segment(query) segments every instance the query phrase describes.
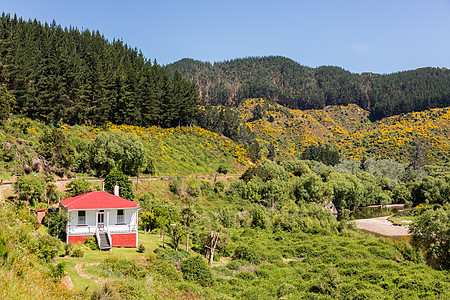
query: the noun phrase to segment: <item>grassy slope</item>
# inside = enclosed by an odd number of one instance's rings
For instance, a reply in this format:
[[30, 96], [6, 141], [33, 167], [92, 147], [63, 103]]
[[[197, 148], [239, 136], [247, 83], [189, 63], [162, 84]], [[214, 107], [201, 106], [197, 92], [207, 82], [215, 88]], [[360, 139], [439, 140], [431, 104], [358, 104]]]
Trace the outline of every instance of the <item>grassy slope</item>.
[[[276, 151], [282, 156], [292, 157], [302, 152], [306, 146], [320, 142], [326, 142], [336, 145], [344, 156], [351, 159], [360, 160], [364, 157], [389, 158], [407, 162], [419, 148], [427, 163], [448, 164], [447, 155], [450, 149], [450, 132], [449, 128], [450, 120], [450, 108], [437, 109], [391, 117], [372, 123], [368, 118], [369, 113], [355, 105], [327, 107], [323, 110], [290, 110], [278, 105], [273, 105], [265, 102], [261, 99], [249, 99], [241, 104], [238, 109], [243, 121], [248, 120], [252, 117], [252, 111], [257, 104], [264, 106], [266, 113], [263, 119], [246, 123], [256, 133], [262, 145], [267, 147], [270, 143], [274, 144]], [[268, 122], [269, 116], [273, 116], [273, 122]]]
[[[242, 119], [256, 134], [262, 148], [263, 156], [268, 154], [268, 146], [273, 143], [277, 152], [280, 157], [293, 157], [301, 153], [306, 146], [320, 142], [326, 142], [337, 145], [343, 156], [360, 161], [363, 157], [390, 158], [407, 163], [418, 151], [427, 164], [449, 165], [448, 156], [450, 148], [450, 108], [437, 109], [387, 118], [373, 123], [368, 120], [368, 113], [355, 105], [327, 107], [323, 110], [290, 110], [282, 106], [270, 104], [261, 99], [250, 99], [243, 102], [237, 109]], [[219, 165], [226, 165], [231, 173], [239, 173], [248, 163], [247, 153], [244, 148], [224, 137], [198, 127], [186, 127], [166, 129], [155, 127], [146, 128], [126, 125], [117, 126], [109, 124], [103, 128], [88, 126], [61, 126], [69, 138], [70, 143], [76, 146], [92, 140], [101, 131], [121, 131], [138, 136], [142, 141], [154, 160], [157, 175], [177, 175], [210, 174], [215, 172]], [[13, 172], [20, 171], [23, 164], [31, 165], [38, 155], [39, 139], [49, 127], [42, 123], [27, 119], [13, 118], [0, 126], [0, 163], [0, 179], [9, 180]], [[265, 114], [262, 119], [248, 122], [252, 115], [252, 111], [257, 104], [264, 106]], [[271, 123], [269, 117], [274, 118]]]
[[[157, 175], [173, 175], [210, 174], [215, 173], [220, 164], [226, 166], [231, 173], [239, 173], [247, 162], [247, 153], [245, 149], [228, 139], [198, 127], [187, 127], [164, 129], [156, 127], [147, 128], [123, 125], [119, 126], [109, 124], [103, 128], [88, 126], [76, 126], [70, 127], [66, 125], [61, 126], [68, 138], [70, 143], [77, 147], [93, 140], [98, 133], [104, 131], [120, 131], [138, 136], [153, 159]], [[32, 165], [33, 161], [38, 157], [39, 139], [49, 128], [45, 124], [27, 119], [13, 118], [4, 123], [0, 128], [0, 179], [5, 180], [11, 179], [12, 173], [21, 171], [23, 164]]]
[[[158, 247], [162, 242], [159, 238], [159, 236], [141, 232], [139, 232], [139, 236], [138, 238], [139, 244], [143, 244], [148, 253], [138, 253], [135, 248], [114, 248], [110, 251], [95, 251], [87, 249], [84, 249], [84, 257], [80, 258], [70, 257], [58, 258], [58, 261], [64, 261], [66, 264], [66, 270], [71, 278], [75, 290], [81, 291], [87, 289], [87, 288], [91, 290], [99, 285], [97, 282], [91, 279], [84, 278], [80, 276], [75, 268], [77, 264], [83, 264], [97, 263], [108, 258], [122, 258], [133, 259], [139, 261], [145, 260], [149, 252]], [[84, 272], [88, 275], [91, 276], [89, 272]], [[82, 269], [85, 269], [89, 266], [86, 266]]]

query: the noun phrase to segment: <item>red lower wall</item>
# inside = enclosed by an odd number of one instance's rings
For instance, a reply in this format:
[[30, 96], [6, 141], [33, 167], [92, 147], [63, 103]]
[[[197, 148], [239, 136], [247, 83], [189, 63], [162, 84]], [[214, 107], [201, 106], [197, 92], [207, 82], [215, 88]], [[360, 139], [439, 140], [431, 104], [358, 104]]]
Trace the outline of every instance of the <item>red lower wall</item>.
[[112, 241], [112, 245], [115, 247], [136, 247], [136, 244], [137, 234], [114, 234], [116, 235], [111, 235]]
[[84, 242], [87, 237], [92, 236], [94, 235], [89, 235], [87, 236], [69, 236], [68, 239], [68, 243], [74, 244], [78, 244]]
[[[136, 244], [137, 234], [133, 233], [131, 234], [117, 234], [111, 235], [112, 242], [112, 246], [115, 247], [136, 247]], [[68, 243], [76, 244], [84, 242], [87, 237], [89, 237], [89, 235], [87, 236], [69, 236], [68, 239]]]

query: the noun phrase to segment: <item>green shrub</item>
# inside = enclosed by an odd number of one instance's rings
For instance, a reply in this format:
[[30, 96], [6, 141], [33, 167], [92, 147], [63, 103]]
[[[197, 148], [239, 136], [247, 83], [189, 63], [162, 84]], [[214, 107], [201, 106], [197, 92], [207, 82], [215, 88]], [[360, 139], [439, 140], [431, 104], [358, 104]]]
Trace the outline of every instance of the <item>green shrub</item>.
[[228, 172], [228, 168], [226, 166], [222, 165], [220, 165], [216, 171], [217, 173], [222, 174], [227, 174]]
[[100, 287], [96, 288], [93, 292], [90, 298], [92, 300], [101, 300], [105, 299], [112, 300], [117, 300], [122, 299], [119, 294], [117, 290], [111, 283], [107, 282]]
[[74, 197], [83, 194], [92, 190], [92, 183], [88, 181], [81, 179], [72, 179], [67, 185], [68, 190], [71, 196]]
[[144, 265], [138, 264], [135, 260], [130, 259], [107, 258], [99, 265], [102, 269], [117, 277], [130, 277], [136, 279], [143, 278], [146, 276], [147, 272]]
[[49, 269], [48, 274], [52, 277], [53, 277], [55, 282], [57, 282], [61, 280], [61, 279], [65, 274], [65, 262], [59, 262], [55, 267], [53, 264], [49, 264], [48, 267]]
[[213, 281], [213, 275], [211, 269], [207, 263], [202, 257], [198, 256], [191, 256], [191, 257], [181, 262], [181, 268], [183, 275], [184, 279], [192, 281], [195, 281], [204, 286], [208, 285], [212, 285]]
[[265, 229], [267, 225], [265, 212], [263, 208], [254, 208], [252, 212], [252, 220], [251, 224], [254, 228], [258, 227], [262, 229]]
[[235, 250], [233, 257], [233, 259], [241, 259], [249, 262], [255, 264], [259, 264], [260, 260], [260, 257], [258, 253], [252, 248], [245, 246], [238, 246]]
[[199, 196], [201, 191], [199, 186], [198, 183], [198, 179], [196, 178], [189, 178], [187, 181], [187, 186], [186, 191], [189, 195], [193, 197], [197, 197]]
[[70, 254], [71, 257], [84, 257], [84, 252], [83, 250], [79, 248], [75, 248]]
[[1, 263], [7, 262], [6, 261], [8, 257], [10, 251], [8, 247], [6, 239], [2, 236], [0, 236], [0, 255]]
[[48, 222], [49, 224], [48, 232], [51, 236], [56, 237], [62, 240], [65, 240], [66, 234], [66, 229], [68, 221], [68, 217], [66, 213], [64, 211], [60, 211], [57, 213], [50, 213]]
[[150, 263], [147, 267], [148, 271], [152, 274], [159, 275], [162, 279], [167, 280], [178, 282], [182, 280], [180, 273], [176, 268], [172, 262], [155, 259], [155, 260]]
[[226, 266], [229, 270], [238, 270], [241, 265], [241, 263], [237, 260], [232, 260], [231, 262], [230, 260]]
[[93, 250], [99, 250], [98, 244], [96, 238], [93, 236], [89, 236], [91, 237], [87, 237], [83, 243], [85, 245], [90, 249]]
[[189, 253], [185, 251], [180, 249], [177, 251], [173, 250], [175, 249], [167, 248], [155, 248], [153, 252], [157, 255], [159, 259], [169, 261], [180, 261], [184, 259], [189, 256]]
[[105, 185], [104, 187], [106, 192], [113, 194], [114, 192], [114, 188], [116, 184], [116, 182], [119, 187], [119, 196], [126, 199], [133, 201], [134, 199], [134, 195], [132, 187], [132, 184], [127, 175], [126, 175], [119, 170], [115, 169], [114, 169], [105, 177], [104, 181]]
[[402, 254], [405, 259], [411, 261], [415, 263], [423, 263], [424, 261], [422, 253], [419, 249], [413, 247], [409, 242], [403, 241], [398, 241], [400, 242], [395, 242], [395, 248]]
[[211, 182], [205, 181], [203, 181], [200, 186], [200, 188], [203, 194], [208, 194], [208, 193], [213, 191], [213, 189], [210, 183]]
[[280, 285], [277, 290], [277, 294], [278, 298], [286, 298], [288, 295], [296, 292], [296, 288], [290, 284], [286, 283], [284, 283]]
[[57, 255], [60, 248], [60, 244], [59, 240], [48, 235], [38, 235], [32, 238], [27, 241], [27, 247], [31, 253], [36, 253], [39, 258], [46, 262], [48, 262]]
[[72, 253], [73, 248], [73, 244], [69, 243], [68, 244], [64, 244], [64, 255], [70, 255], [71, 251]]
[[221, 181], [217, 181], [215, 184], [214, 192], [216, 193], [220, 193], [224, 191], [225, 187], [225, 184]]
[[258, 268], [259, 269], [255, 270], [255, 275], [260, 278], [269, 278], [269, 271], [264, 269]]
[[230, 228], [234, 226], [235, 224], [236, 217], [234, 212], [225, 207], [221, 207], [218, 211], [218, 218], [221, 225], [227, 228]]
[[177, 195], [181, 195], [182, 193], [182, 179], [179, 177], [178, 177], [174, 179], [169, 183], [169, 187], [170, 191]]
[[144, 253], [145, 251], [145, 246], [142, 244], [141, 243], [136, 251], [140, 253]]
[[250, 281], [251, 280], [255, 279], [257, 277], [252, 273], [248, 272], [244, 271], [245, 272], [241, 272], [236, 275], [236, 277], [241, 279]]

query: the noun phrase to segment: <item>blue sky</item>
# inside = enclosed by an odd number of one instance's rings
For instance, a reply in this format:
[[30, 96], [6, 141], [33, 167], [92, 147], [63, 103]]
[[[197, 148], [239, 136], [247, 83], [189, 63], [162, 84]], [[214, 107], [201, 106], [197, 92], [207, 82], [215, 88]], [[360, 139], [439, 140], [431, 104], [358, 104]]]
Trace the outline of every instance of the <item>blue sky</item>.
[[81, 29], [99, 30], [108, 40], [121, 39], [130, 46], [140, 49], [148, 59], [155, 59], [161, 64], [168, 64], [183, 58], [189, 58], [213, 62], [253, 56], [281, 55], [292, 59], [303, 65], [314, 67], [325, 65], [339, 66], [349, 71], [358, 73], [365, 72], [389, 73], [429, 66], [450, 68], [450, 0], [404, 0], [307, 1], [263, 0], [255, 1], [237, 0], [219, 1], [210, 0], [200, 1], [194, 0], [144, 1], [86, 0], [72, 1], [42, 1], [0, 0], [0, 8], [6, 13], [27, 19], [36, 19], [42, 22], [54, 21], [64, 27], [72, 26]]

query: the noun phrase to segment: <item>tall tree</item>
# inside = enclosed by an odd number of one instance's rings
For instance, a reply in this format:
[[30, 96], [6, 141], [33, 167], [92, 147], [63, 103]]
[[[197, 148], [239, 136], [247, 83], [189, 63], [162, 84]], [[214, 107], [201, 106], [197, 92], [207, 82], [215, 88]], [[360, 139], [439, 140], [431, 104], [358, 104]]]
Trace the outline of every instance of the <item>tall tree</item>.
[[106, 192], [113, 194], [114, 192], [114, 186], [117, 184], [119, 187], [119, 196], [126, 199], [130, 200], [134, 200], [134, 194], [132, 190], [132, 186], [131, 182], [128, 177], [119, 170], [115, 169], [114, 169], [105, 177], [104, 182], [104, 187]]

